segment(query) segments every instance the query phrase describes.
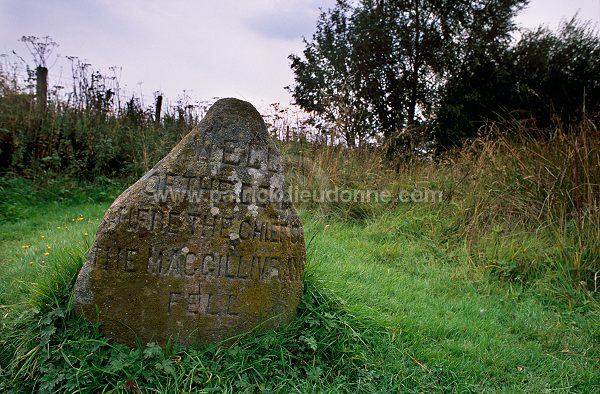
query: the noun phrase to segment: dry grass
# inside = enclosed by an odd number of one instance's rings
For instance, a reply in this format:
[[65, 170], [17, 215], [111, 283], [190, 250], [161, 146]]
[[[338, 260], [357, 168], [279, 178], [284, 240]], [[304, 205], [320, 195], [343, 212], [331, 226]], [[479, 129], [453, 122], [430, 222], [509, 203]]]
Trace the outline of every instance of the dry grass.
[[[350, 149], [301, 143], [286, 144], [282, 148], [286, 154], [289, 180], [292, 186], [305, 190], [347, 189], [355, 192], [361, 190], [389, 190], [394, 196], [404, 190], [442, 190], [444, 198], [442, 204], [419, 204], [438, 213], [431, 217], [444, 218], [444, 228], [436, 223], [426, 224], [444, 241], [450, 240], [466, 247], [474, 266], [488, 268], [499, 276], [525, 283], [535, 279], [549, 280], [548, 286], [569, 299], [573, 297], [570, 289], [595, 289], [594, 276], [600, 269], [600, 134], [592, 122], [585, 122], [569, 130], [557, 126], [552, 130], [533, 130], [517, 123], [487, 124], [483, 137], [471, 141], [462, 149], [450, 152], [438, 160], [408, 159], [391, 166], [379, 149]], [[360, 202], [305, 203], [305, 207], [331, 218], [342, 220], [367, 220], [382, 212], [396, 209], [403, 204], [395, 200], [384, 205]]]
[[461, 195], [455, 199], [462, 217], [461, 224], [461, 233], [475, 249], [488, 247], [491, 237], [503, 248], [511, 251], [513, 268], [520, 273], [534, 273], [544, 266], [550, 265], [555, 270], [563, 271], [564, 276], [575, 286], [594, 287], [594, 276], [600, 267], [600, 134], [592, 123], [586, 122], [571, 130], [556, 128], [549, 139], [537, 137], [527, 130], [515, 130], [512, 137], [502, 135], [498, 125], [488, 125], [491, 137], [474, 141], [461, 152], [455, 164], [463, 173], [464, 183]]

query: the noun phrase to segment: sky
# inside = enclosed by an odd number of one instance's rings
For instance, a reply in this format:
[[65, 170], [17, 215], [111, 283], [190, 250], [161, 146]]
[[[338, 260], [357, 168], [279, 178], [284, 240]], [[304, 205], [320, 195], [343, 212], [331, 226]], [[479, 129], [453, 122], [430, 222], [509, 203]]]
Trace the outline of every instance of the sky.
[[[122, 89], [143, 96], [146, 105], [151, 104], [156, 90], [172, 100], [184, 91], [195, 100], [209, 100], [214, 97], [236, 97], [250, 101], [261, 109], [274, 102], [289, 104], [293, 98], [283, 87], [294, 83], [288, 57], [291, 53], [300, 54], [303, 48], [302, 37], [311, 37], [321, 8], [331, 7], [335, 0], [175, 0], [167, 1], [145, 0], [0, 0], [0, 54], [9, 54], [14, 50], [26, 60], [32, 59], [23, 43], [18, 41], [22, 35], [49, 36], [60, 45], [50, 60], [50, 84], [70, 80], [70, 67], [64, 56], [77, 56], [108, 75], [110, 66], [120, 67], [119, 75]], [[577, 11], [581, 17], [600, 27], [600, 0], [532, 0], [529, 6], [516, 20], [522, 28], [534, 28], [542, 24], [555, 29], [562, 19], [570, 19]]]

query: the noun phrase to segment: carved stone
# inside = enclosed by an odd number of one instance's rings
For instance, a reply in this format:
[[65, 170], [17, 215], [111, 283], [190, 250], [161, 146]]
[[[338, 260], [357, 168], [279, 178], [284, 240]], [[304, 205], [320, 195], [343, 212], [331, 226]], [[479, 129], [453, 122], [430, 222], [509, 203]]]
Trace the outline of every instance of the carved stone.
[[153, 341], [163, 345], [169, 342], [199, 345], [218, 342], [260, 326], [261, 330], [272, 329], [293, 319], [302, 294], [305, 246], [302, 226], [286, 190], [280, 153], [268, 133], [262, 117], [251, 104], [237, 99], [223, 99], [216, 102], [195, 130], [191, 132], [151, 170], [119, 196], [105, 214], [87, 259], [77, 279], [75, 290], [75, 309], [88, 320], [100, 320], [103, 333], [112, 339], [134, 346], [138, 337], [142, 344]]

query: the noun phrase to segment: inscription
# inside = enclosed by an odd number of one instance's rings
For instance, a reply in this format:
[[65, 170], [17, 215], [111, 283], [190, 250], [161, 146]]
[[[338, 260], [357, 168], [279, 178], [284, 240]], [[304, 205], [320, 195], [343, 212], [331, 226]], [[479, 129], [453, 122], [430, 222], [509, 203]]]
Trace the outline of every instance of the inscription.
[[235, 181], [218, 177], [208, 176], [183, 175], [171, 173], [162, 174], [156, 173], [150, 176], [146, 181], [144, 188], [144, 192], [149, 195], [160, 201], [166, 201], [170, 200], [176, 203], [187, 199], [194, 202], [209, 201], [235, 201]]
[[241, 168], [246, 167], [256, 169], [264, 169], [271, 173], [275, 173], [279, 171], [280, 165], [272, 147], [268, 145], [264, 147], [253, 145], [252, 142], [248, 143], [243, 143], [236, 139], [225, 139], [221, 148], [214, 145], [214, 135], [210, 140], [205, 137], [202, 142], [200, 156], [201, 159], [210, 159], [210, 164], [216, 165], [221, 164], [233, 165]]
[[163, 210], [150, 207], [139, 206], [122, 208], [119, 214], [119, 223], [124, 223], [128, 232], [136, 233], [143, 229], [153, 233], [172, 234], [181, 233], [195, 235], [202, 237], [217, 237], [226, 238], [232, 233], [239, 234], [240, 240], [253, 240], [267, 242], [283, 242], [288, 241], [294, 244], [302, 240], [302, 229], [299, 223], [289, 223], [284, 220], [272, 222], [262, 221], [251, 219], [246, 219], [234, 225], [234, 217], [229, 215], [221, 214], [216, 215], [211, 212], [200, 213], [196, 212], [180, 212], [172, 210]]
[[197, 203], [205, 202], [214, 203], [235, 203], [247, 208], [251, 205], [264, 208], [271, 205], [282, 206], [290, 202], [291, 197], [285, 190], [281, 190], [274, 186], [272, 191], [268, 181], [254, 182], [248, 182], [239, 180], [223, 179], [211, 177], [191, 176], [172, 174], [154, 174], [147, 180], [144, 190], [147, 195], [152, 196], [156, 202], [165, 202], [169, 201], [176, 204], [187, 201]]
[[254, 220], [245, 220], [240, 223], [239, 231], [239, 235], [242, 240], [255, 240], [269, 242], [281, 242], [288, 240], [292, 243], [298, 243], [302, 238], [302, 228], [298, 226]]
[[[212, 276], [230, 278], [265, 280], [275, 275], [280, 280], [296, 280], [301, 269], [294, 259], [281, 263], [278, 258], [267, 256], [245, 256], [209, 254], [204, 256], [198, 256], [186, 249], [161, 249], [153, 247], [143, 250], [148, 253], [140, 254], [139, 249], [112, 246], [96, 245], [93, 264], [105, 270], [116, 270], [134, 273], [141, 264], [146, 265], [141, 259], [149, 256], [147, 263], [147, 273], [175, 276]], [[165, 226], [155, 224], [161, 220], [140, 220], [128, 223], [128, 231], [134, 232], [144, 228], [151, 231], [160, 228], [165, 232], [174, 234], [178, 231], [187, 231], [191, 234], [201, 237], [211, 237], [243, 241], [254, 241], [274, 243], [289, 242], [294, 245], [302, 240], [302, 228], [298, 226], [266, 222], [255, 220], [245, 220], [233, 227], [231, 217], [214, 216], [210, 214], [177, 214], [173, 212], [163, 212], [159, 214], [151, 209], [135, 208], [126, 217], [138, 217], [153, 218], [161, 217], [168, 218]], [[272, 276], [270, 272], [278, 272]]]
[[94, 258], [92, 263], [104, 270], [112, 270], [130, 272], [136, 272], [136, 267], [135, 261], [138, 254], [139, 250], [134, 248], [125, 248], [106, 246], [95, 246]]
[[224, 145], [222, 151], [223, 156], [221, 162], [227, 164], [238, 166], [240, 163], [242, 154], [242, 150], [235, 140], [228, 139], [224, 141]]
[[148, 261], [147, 270], [148, 274], [159, 276], [181, 277], [224, 278], [239, 280], [248, 280], [265, 281], [269, 280], [288, 281], [300, 280], [302, 269], [300, 261], [293, 257], [282, 259], [280, 257], [248, 255], [244, 256], [222, 255], [215, 253], [198, 255], [185, 249], [163, 249], [153, 248]]
[[206, 291], [202, 289], [202, 285], [199, 285], [197, 292], [188, 293], [186, 292], [170, 292], [167, 310], [168, 314], [171, 314], [175, 308], [185, 308], [187, 315], [197, 315], [201, 314], [219, 316], [236, 316], [240, 313], [237, 312], [238, 296], [231, 293], [222, 293]]
[[126, 207], [121, 209], [118, 218], [118, 223], [126, 223], [126, 230], [130, 232], [137, 232], [140, 230], [146, 230], [153, 232], [175, 234], [180, 230], [181, 222], [181, 212], [166, 210], [154, 209], [150, 207], [139, 206], [137, 207]]

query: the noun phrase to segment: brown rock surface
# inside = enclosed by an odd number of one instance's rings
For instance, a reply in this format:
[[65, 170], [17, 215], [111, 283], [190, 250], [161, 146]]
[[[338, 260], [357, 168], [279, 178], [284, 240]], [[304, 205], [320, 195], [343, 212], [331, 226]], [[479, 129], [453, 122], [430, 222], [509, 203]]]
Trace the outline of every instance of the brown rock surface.
[[116, 341], [134, 345], [137, 336], [143, 342], [201, 344], [219, 341], [255, 328], [270, 329], [293, 320], [302, 293], [305, 246], [302, 226], [286, 191], [280, 153], [268, 133], [262, 117], [251, 104], [235, 99], [221, 99], [213, 105], [197, 129], [191, 132], [151, 170], [119, 196], [105, 214], [88, 257], [77, 279], [75, 290], [75, 309], [90, 321], [100, 320], [104, 334]]

